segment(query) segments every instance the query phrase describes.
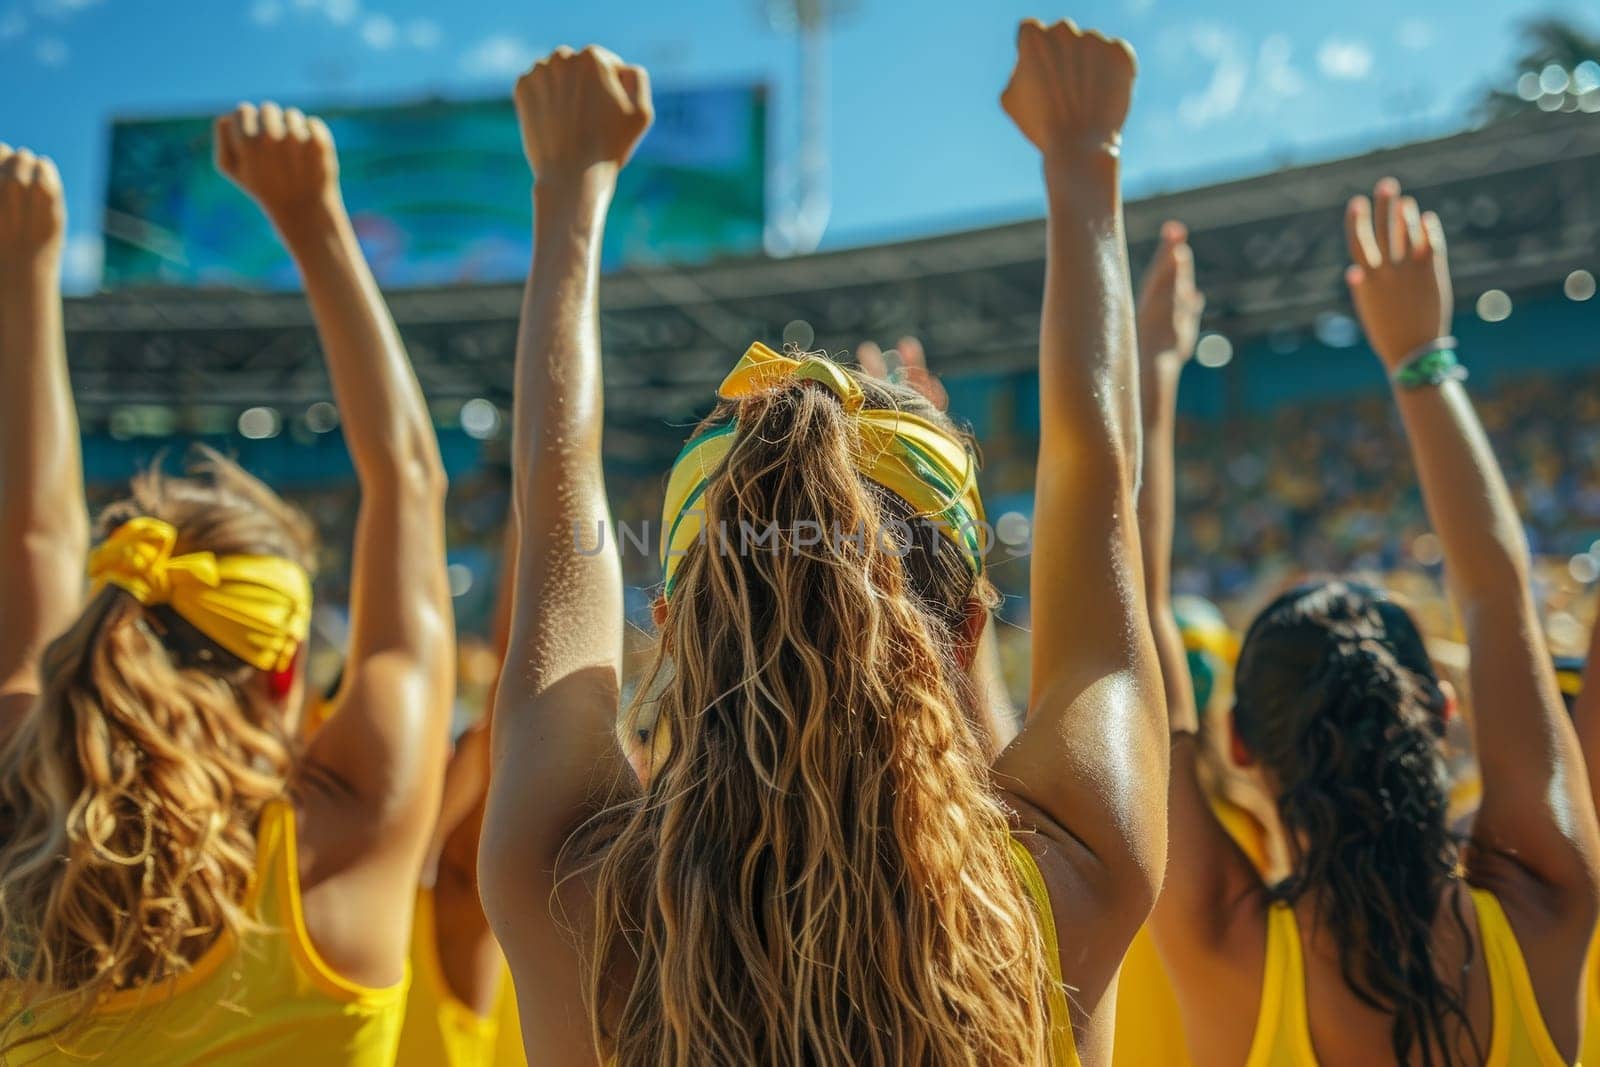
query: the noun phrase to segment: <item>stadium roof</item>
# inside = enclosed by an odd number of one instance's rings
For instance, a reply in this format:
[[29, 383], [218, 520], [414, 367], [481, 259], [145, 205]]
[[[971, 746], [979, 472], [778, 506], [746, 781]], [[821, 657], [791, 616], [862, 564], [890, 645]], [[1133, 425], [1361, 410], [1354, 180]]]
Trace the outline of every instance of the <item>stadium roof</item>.
[[[1458, 297], [1465, 301], [1489, 286], [1513, 290], [1560, 283], [1567, 273], [1600, 260], [1600, 116], [1535, 113], [1461, 134], [1131, 202], [1126, 215], [1136, 273], [1164, 218], [1187, 222], [1207, 297], [1206, 327], [1241, 340], [1308, 324], [1321, 312], [1345, 308], [1342, 209], [1348, 197], [1390, 173], [1441, 215], [1449, 232]], [[609, 276], [601, 283], [609, 420], [618, 431], [649, 434], [666, 419], [682, 421], [704, 407], [711, 387], [751, 339], [779, 340], [797, 320], [815, 332], [810, 347], [849, 351], [863, 337], [886, 341], [911, 331], [922, 337], [949, 375], [1011, 372], [1033, 365], [1044, 263], [1044, 223], [1033, 221], [788, 259], [749, 258], [691, 268], [630, 271]], [[308, 311], [300, 294], [168, 289], [108, 293], [67, 301], [66, 314], [74, 386], [85, 421], [91, 426], [120, 406], [146, 404], [176, 409], [270, 404], [292, 411], [330, 395]], [[477, 396], [508, 405], [520, 284], [399, 291], [388, 294], [426, 391], [443, 408]]]

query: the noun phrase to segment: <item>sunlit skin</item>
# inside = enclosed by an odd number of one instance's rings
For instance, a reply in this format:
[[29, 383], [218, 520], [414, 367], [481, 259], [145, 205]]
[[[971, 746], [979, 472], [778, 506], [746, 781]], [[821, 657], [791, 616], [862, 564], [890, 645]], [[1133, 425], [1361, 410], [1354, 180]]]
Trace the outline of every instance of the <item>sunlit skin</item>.
[[[1062, 969], [1072, 994], [1077, 1044], [1085, 1064], [1109, 1063], [1112, 995], [1119, 961], [1153, 901], [1165, 857], [1166, 732], [1160, 681], [1146, 614], [1134, 503], [1139, 425], [1132, 296], [1124, 250], [1117, 148], [1136, 66], [1128, 46], [1061, 22], [1049, 27], [1030, 19], [1018, 31], [1018, 62], [1002, 106], [1041, 153], [1051, 212], [1048, 271], [1041, 331], [1042, 424], [1032, 601], [1035, 667], [1026, 725], [995, 762], [993, 771], [1046, 880], [1060, 936]], [[601, 399], [597, 304], [598, 260], [606, 209], [619, 171], [651, 120], [647, 77], [602, 49], [557, 51], [518, 83], [517, 101], [535, 182], [535, 255], [518, 339], [515, 500], [522, 526], [510, 658], [520, 666], [503, 679], [493, 739], [495, 765], [480, 860], [486, 905], [516, 978], [526, 1043], [551, 1064], [593, 1064], [593, 1039], [583, 1006], [582, 959], [549, 903], [584, 931], [594, 906], [583, 885], [554, 881], [555, 857], [598, 799], [633, 788], [647, 762], [635, 747], [632, 768], [616, 738], [623, 625], [620, 572], [614, 551], [574, 556], [569, 532], [607, 519], [600, 451]], [[983, 616], [978, 613], [968, 642], [975, 650]]]
[[[1446, 578], [1471, 650], [1472, 725], [1483, 778], [1483, 802], [1463, 857], [1467, 884], [1491, 890], [1506, 912], [1527, 962], [1543, 1019], [1563, 1057], [1576, 1056], [1581, 1018], [1578, 990], [1596, 909], [1596, 826], [1576, 735], [1567, 721], [1528, 587], [1528, 549], [1502, 474], [1460, 382], [1394, 391], [1431, 523], [1443, 546]], [[1215, 820], [1203, 794], [1186, 660], [1164, 597], [1151, 605], [1168, 691], [1173, 752], [1169, 876], [1153, 918], [1157, 941], [1182, 1003], [1190, 1053], [1199, 1066], [1243, 1063], [1254, 1035], [1256, 1012], [1239, 1008], [1260, 1003], [1269, 899], [1256, 873]], [[1442, 227], [1387, 178], [1372, 196], [1352, 199], [1346, 217], [1351, 259], [1347, 280], [1369, 343], [1391, 374], [1417, 348], [1448, 333], [1453, 305]], [[1390, 1060], [1392, 1016], [1359, 1000], [1341, 977], [1337, 946], [1315, 928], [1316, 891], [1301, 897], [1295, 913], [1305, 947], [1311, 1037], [1320, 1063], [1363, 1064]], [[1171, 421], [1178, 373], [1158, 360], [1146, 365], [1146, 394], [1158, 407], [1147, 415], [1147, 493], [1142, 505], [1146, 530], [1171, 531]], [[1454, 979], [1472, 1027], [1486, 1047], [1495, 1022], [1480, 951], [1464, 980]], [[1459, 975], [1467, 952], [1449, 906], [1435, 924], [1433, 950], [1441, 976]], [[1235, 763], [1274, 796], [1281, 790], [1235, 735], [1230, 746]], [[1170, 553], [1170, 532], [1150, 538], [1152, 589], [1161, 588]], [[1471, 937], [1478, 937], [1474, 911], [1466, 908]], [[1444, 892], [1465, 895], [1465, 886], [1451, 882]]]
[[[288, 784], [299, 816], [305, 920], [319, 952], [340, 974], [367, 986], [391, 985], [403, 976], [412, 892], [438, 801], [453, 680], [452, 629], [443, 544], [444, 477], [431, 422], [398, 336], [368, 272], [338, 194], [336, 156], [325, 126], [292, 109], [244, 104], [215, 124], [217, 167], [260, 204], [298, 262], [315, 315], [362, 493], [354, 557], [351, 648], [338, 713], [313, 739]], [[8, 607], [0, 624], [0, 729], [10, 730], [27, 715], [40, 691], [38, 653], [82, 609], [86, 516], [76, 427], [66, 373], [58, 287], [62, 223], [60, 184], [50, 163], [0, 145], [0, 393], [8, 407], [0, 429], [0, 534], [13, 563], [0, 578]], [[293, 683], [272, 698], [295, 730], [304, 694], [303, 654]], [[243, 682], [272, 692], [266, 673]]]
[[310, 741], [294, 791], [301, 833], [301, 872], [307, 926], [320, 953], [342, 975], [371, 986], [389, 986], [403, 975], [416, 884], [440, 802], [454, 680], [453, 616], [445, 569], [444, 526], [445, 475], [430, 417], [401, 340], [363, 257], [339, 192], [337, 156], [331, 135], [321, 120], [270, 103], [241, 105], [215, 122], [216, 167], [258, 203], [298, 265], [320, 336], [360, 490], [352, 565], [351, 638], [336, 712]]
[[0, 542], [10, 563], [0, 570], [0, 599], [7, 607], [0, 615], [0, 739], [9, 732], [34, 703], [40, 689], [39, 658], [46, 644], [72, 622], [80, 606], [89, 535], [77, 422], [68, 378], [59, 286], [65, 207], [60, 179], [53, 161], [0, 142], [0, 394], [8, 405], [0, 424]]

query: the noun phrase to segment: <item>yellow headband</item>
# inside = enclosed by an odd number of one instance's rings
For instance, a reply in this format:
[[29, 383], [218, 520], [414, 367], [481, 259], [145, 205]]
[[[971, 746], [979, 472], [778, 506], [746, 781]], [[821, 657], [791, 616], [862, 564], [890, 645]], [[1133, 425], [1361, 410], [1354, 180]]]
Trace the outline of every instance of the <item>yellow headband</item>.
[[[938, 425], [911, 413], [887, 409], [865, 409], [861, 385], [846, 370], [826, 358], [810, 356], [798, 360], [782, 355], [756, 341], [716, 390], [723, 400], [741, 399], [792, 381], [816, 380], [834, 392], [857, 421], [862, 445], [855, 464], [862, 475], [909, 503], [919, 519], [931, 520], [963, 553], [975, 573], [982, 573], [985, 545], [980, 528], [986, 520], [976, 480], [977, 462], [970, 449]], [[672, 590], [677, 569], [689, 548], [702, 536], [705, 521], [701, 499], [707, 482], [734, 446], [738, 424], [731, 422], [692, 439], [678, 456], [669, 478], [664, 504], [661, 553], [667, 596]]]
[[173, 557], [178, 534], [170, 523], [151, 517], [137, 517], [119, 526], [90, 554], [88, 572], [96, 594], [108, 584], [124, 589], [145, 606], [169, 605], [178, 615], [217, 645], [260, 671], [286, 671], [309, 631], [311, 600], [310, 578], [301, 566], [280, 557], [245, 555], [218, 556], [204, 551]]

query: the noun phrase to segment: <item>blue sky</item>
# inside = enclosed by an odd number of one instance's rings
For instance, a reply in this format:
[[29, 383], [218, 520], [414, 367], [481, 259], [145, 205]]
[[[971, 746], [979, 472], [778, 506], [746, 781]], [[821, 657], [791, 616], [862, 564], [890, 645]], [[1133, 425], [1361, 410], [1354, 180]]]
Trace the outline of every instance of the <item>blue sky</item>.
[[[1132, 192], [1171, 188], [1445, 131], [1465, 123], [1473, 100], [1489, 84], [1500, 84], [1517, 49], [1516, 26], [1527, 17], [1553, 11], [1600, 28], [1584, 4], [1567, 0], [1298, 0], [1101, 0], [1068, 8], [1006, 0], [853, 0], [833, 31], [830, 50], [833, 214], [825, 245], [858, 243], [1030, 215], [1041, 207], [1036, 161], [997, 109], [996, 98], [1009, 70], [1013, 26], [1021, 15], [1071, 16], [1135, 42], [1142, 68], [1125, 148]], [[69, 188], [69, 284], [79, 289], [95, 277], [108, 122], [112, 116], [208, 112], [267, 95], [305, 106], [496, 94], [540, 53], [558, 44], [599, 42], [651, 68], [658, 86], [764, 79], [775, 88], [778, 155], [794, 125], [799, 62], [795, 42], [768, 27], [763, 0], [551, 0], [430, 3], [423, 0], [0, 0], [0, 139], [56, 156]]]

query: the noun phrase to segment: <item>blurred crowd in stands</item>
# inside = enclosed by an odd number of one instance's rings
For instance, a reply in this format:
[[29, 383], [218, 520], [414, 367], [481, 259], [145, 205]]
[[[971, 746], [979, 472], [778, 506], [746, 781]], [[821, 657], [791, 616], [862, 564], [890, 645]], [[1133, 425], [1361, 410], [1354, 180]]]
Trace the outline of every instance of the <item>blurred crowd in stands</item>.
[[[1356, 572], [1377, 578], [1408, 596], [1432, 637], [1449, 641], [1459, 636], [1439, 582], [1440, 544], [1429, 531], [1393, 405], [1385, 394], [1290, 406], [1264, 417], [1223, 421], [1187, 418], [1180, 423], [1175, 593], [1210, 598], [1237, 629], [1284, 583], [1310, 572]], [[1600, 375], [1600, 370], [1577, 376], [1535, 376], [1474, 391], [1474, 398], [1511, 485], [1536, 559], [1535, 589], [1554, 654], [1575, 655], [1584, 651], [1600, 573]], [[463, 717], [471, 717], [492, 679], [494, 657], [487, 652], [487, 633], [501, 561], [501, 533], [509, 505], [508, 467], [491, 461], [451, 482], [448, 534], [462, 643]], [[286, 493], [310, 515], [323, 535], [317, 618], [318, 648], [343, 644], [349, 551], [357, 503], [348, 486]], [[1026, 688], [1027, 548], [996, 545], [990, 573], [1006, 598], [999, 630], [1008, 685], [1019, 698]], [[1035, 441], [1001, 435], [983, 441], [991, 524], [1000, 518], [1000, 502], [1031, 488]], [[655, 524], [669, 456], [662, 456], [656, 474], [635, 459], [608, 477], [617, 522]], [[652, 553], [623, 552], [629, 619], [646, 628], [660, 568]], [[338, 668], [331, 654], [315, 674], [331, 678]], [[92, 503], [107, 501], [103, 487]]]

